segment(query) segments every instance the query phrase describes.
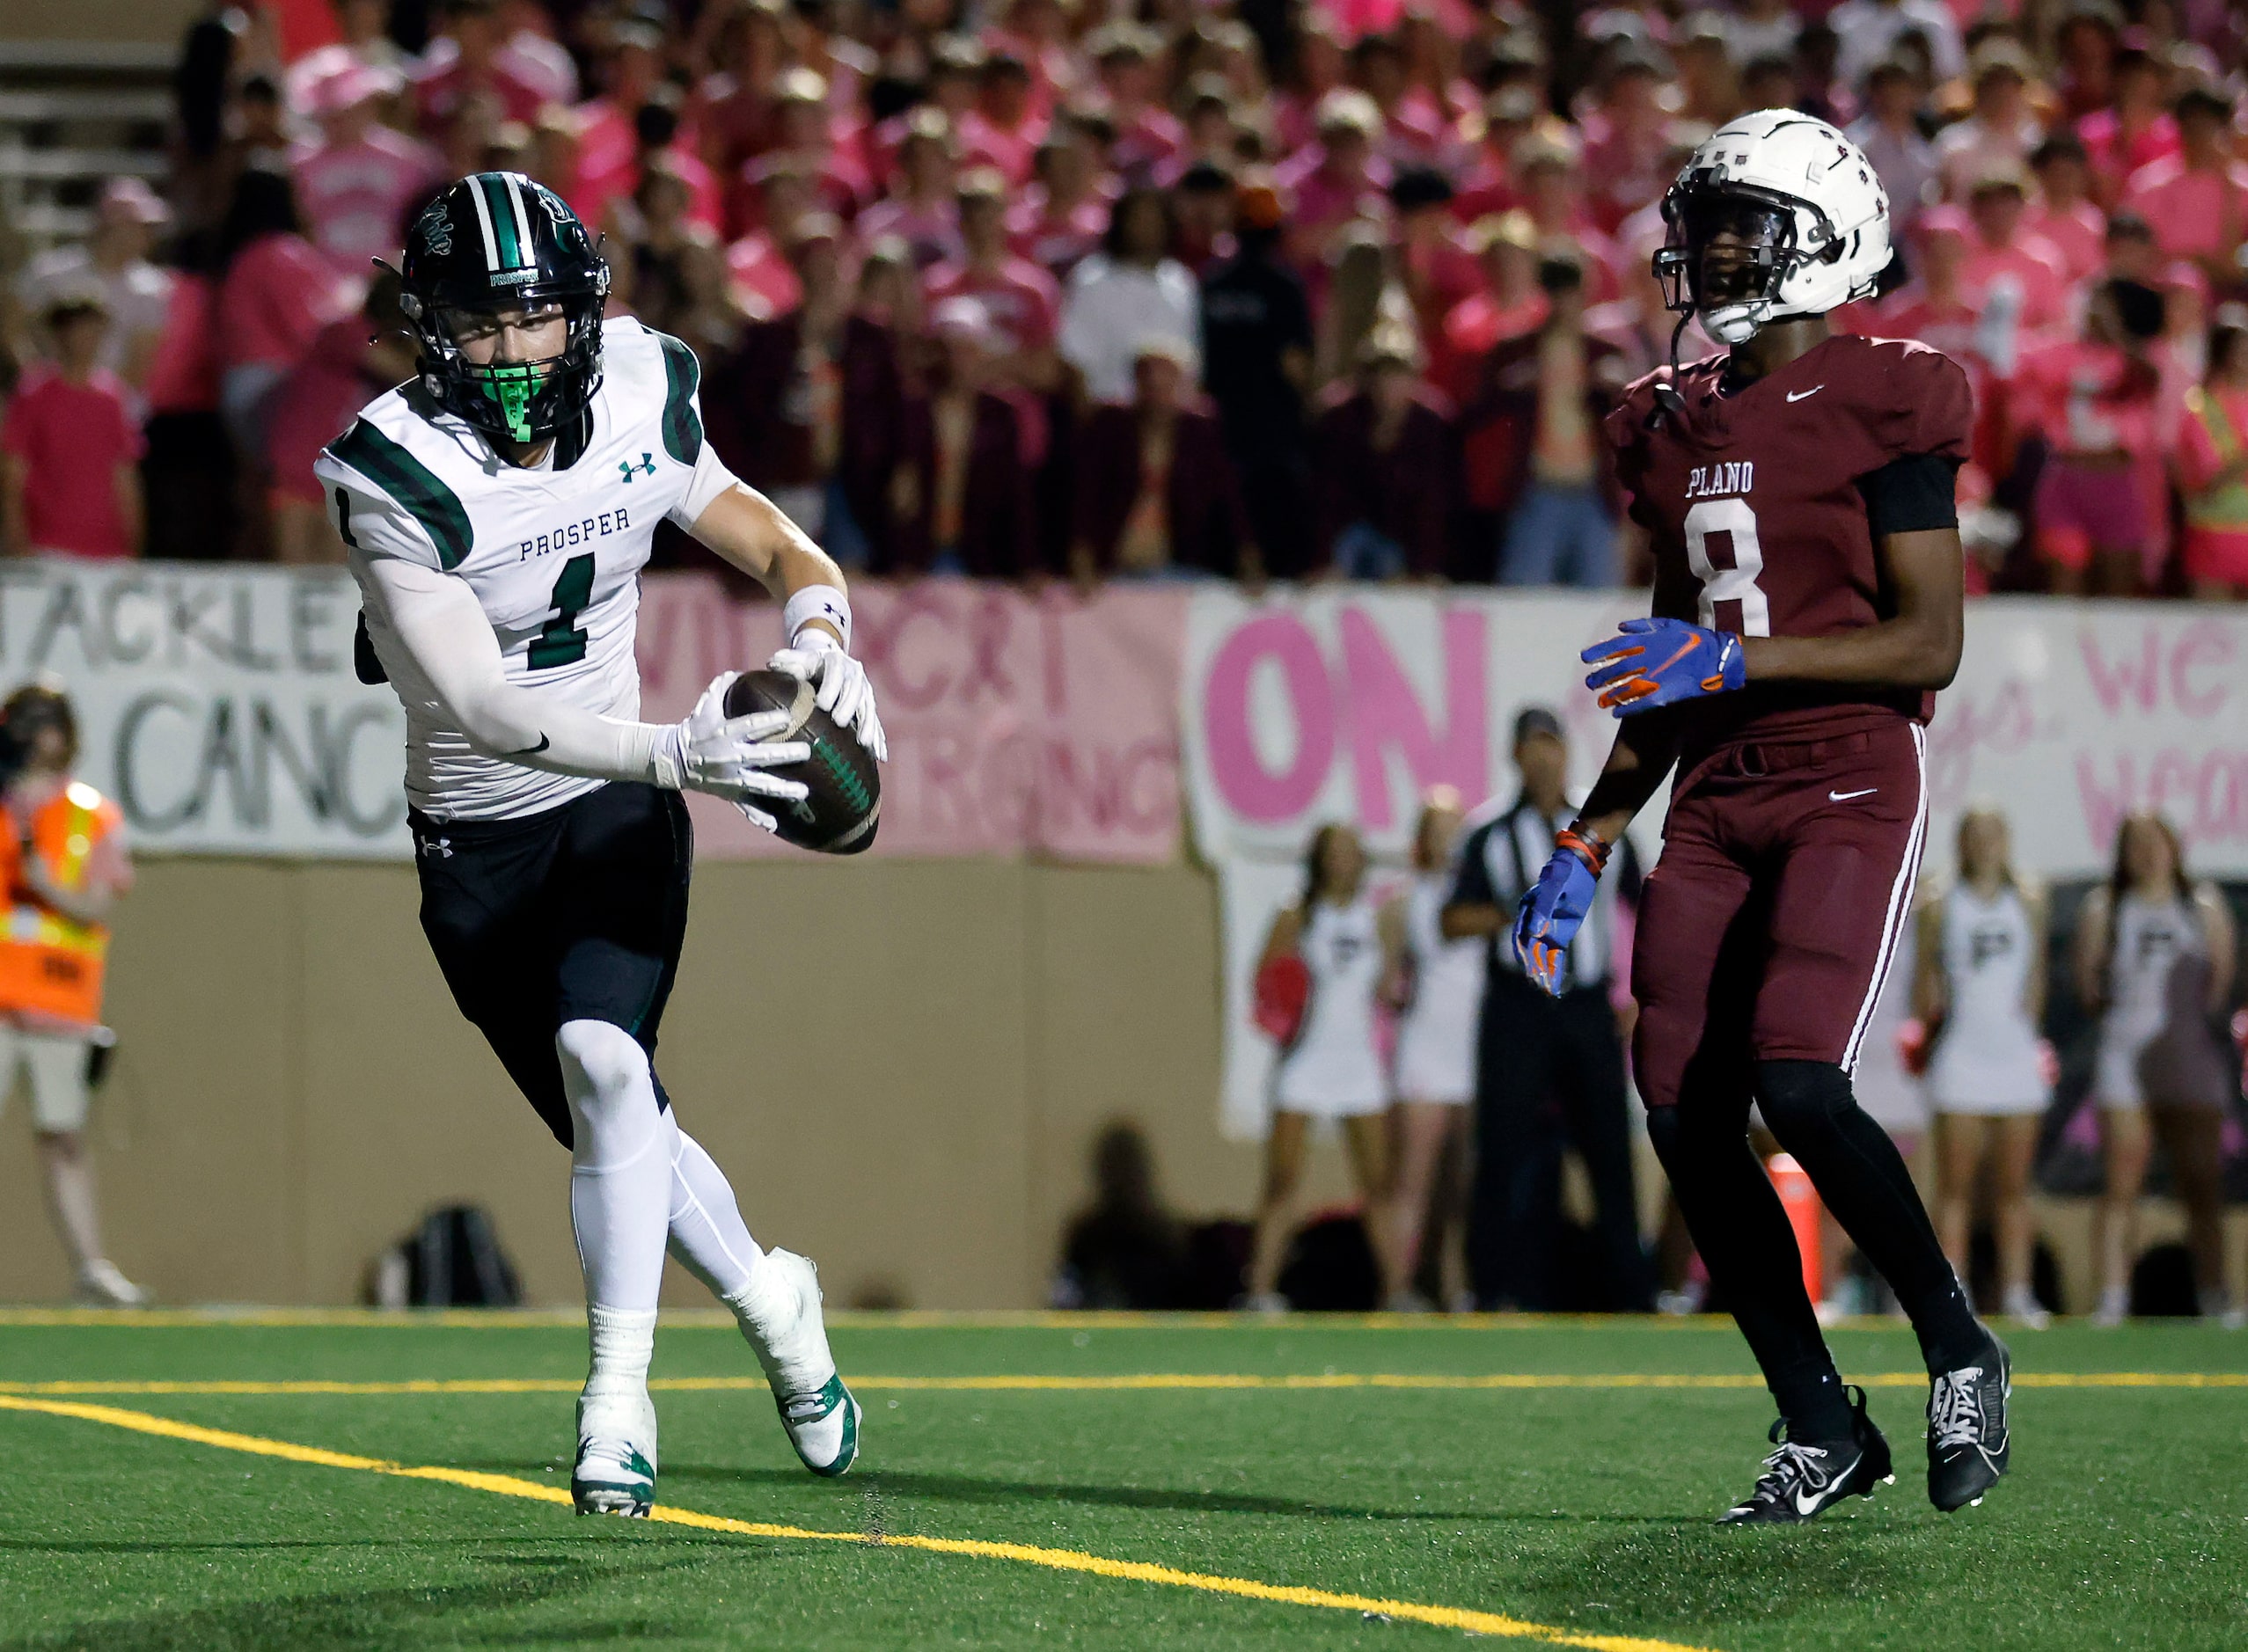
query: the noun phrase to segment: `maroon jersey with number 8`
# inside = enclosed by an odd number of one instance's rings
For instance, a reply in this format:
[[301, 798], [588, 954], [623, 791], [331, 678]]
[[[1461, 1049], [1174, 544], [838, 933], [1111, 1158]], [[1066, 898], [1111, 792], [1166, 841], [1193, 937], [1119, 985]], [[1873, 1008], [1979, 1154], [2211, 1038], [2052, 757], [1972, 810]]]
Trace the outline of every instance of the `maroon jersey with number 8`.
[[[1917, 342], [1834, 336], [1762, 378], [1726, 390], [1723, 355], [1683, 367], [1675, 381], [1685, 411], [1663, 411], [1654, 393], [1667, 368], [1636, 383], [1606, 424], [1633, 518], [1649, 531], [1656, 565], [1652, 613], [1746, 635], [1826, 636], [1886, 619], [1894, 610], [1878, 576], [1861, 479], [1902, 457], [1932, 454], [1965, 460], [1973, 411], [1966, 376], [1950, 358]], [[1927, 721], [1934, 696], [1914, 691], [1812, 684], [1758, 684], [1682, 708], [1688, 723], [1682, 768], [1715, 746], [1746, 738], [1778, 742], [1815, 738], [1908, 717]]]

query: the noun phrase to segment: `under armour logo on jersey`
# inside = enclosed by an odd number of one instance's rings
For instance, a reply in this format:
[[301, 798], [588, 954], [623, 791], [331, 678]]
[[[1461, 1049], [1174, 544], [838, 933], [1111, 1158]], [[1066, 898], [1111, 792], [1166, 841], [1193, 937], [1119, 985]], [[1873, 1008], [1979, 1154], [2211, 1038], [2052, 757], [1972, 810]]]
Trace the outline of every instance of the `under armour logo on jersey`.
[[420, 852], [425, 858], [452, 858], [454, 854], [449, 837], [423, 838], [420, 846]]
[[619, 461], [619, 469], [624, 481], [629, 483], [633, 478], [636, 471], [652, 476], [656, 469], [652, 457], [652, 453], [644, 450], [641, 464], [636, 465], [628, 460]]

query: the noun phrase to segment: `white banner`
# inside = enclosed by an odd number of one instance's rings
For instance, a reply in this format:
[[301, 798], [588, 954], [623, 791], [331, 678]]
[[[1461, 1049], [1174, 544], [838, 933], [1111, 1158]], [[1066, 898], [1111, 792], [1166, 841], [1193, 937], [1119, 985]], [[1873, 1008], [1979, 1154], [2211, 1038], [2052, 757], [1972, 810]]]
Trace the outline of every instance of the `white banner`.
[[405, 715], [390, 689], [360, 685], [351, 666], [358, 591], [344, 570], [55, 560], [0, 564], [0, 687], [48, 676], [69, 692], [79, 716], [83, 777], [120, 803], [136, 850], [288, 857], [410, 859], [402, 788]]
[[[1445, 781], [1474, 802], [1514, 791], [1506, 754], [1515, 713], [1533, 702], [1552, 707], [1570, 736], [1571, 786], [1588, 787], [1606, 756], [1613, 724], [1584, 688], [1578, 652], [1646, 606], [1644, 594], [1475, 593], [1326, 586], [1249, 600], [1230, 588], [1198, 588], [1190, 610], [1182, 718], [1195, 844], [1221, 878], [1227, 1018], [1223, 1122], [1236, 1136], [1261, 1131], [1271, 1048], [1248, 1020], [1253, 965], [1273, 913], [1301, 888], [1298, 862], [1312, 831], [1327, 820], [1355, 822], [1378, 856], [1402, 859], [1421, 792]], [[2224, 607], [2012, 598], [1970, 605], [1965, 662], [1929, 731], [1933, 867], [1948, 868], [1956, 818], [1971, 801], [1995, 800], [2010, 815], [2021, 866], [2046, 876], [2090, 875], [2105, 866], [2118, 820], [2133, 809], [2160, 808], [2179, 828], [2196, 872], [2248, 876], [2248, 612]], [[1659, 794], [1633, 830], [1644, 859], [1653, 859], [1665, 800]]]

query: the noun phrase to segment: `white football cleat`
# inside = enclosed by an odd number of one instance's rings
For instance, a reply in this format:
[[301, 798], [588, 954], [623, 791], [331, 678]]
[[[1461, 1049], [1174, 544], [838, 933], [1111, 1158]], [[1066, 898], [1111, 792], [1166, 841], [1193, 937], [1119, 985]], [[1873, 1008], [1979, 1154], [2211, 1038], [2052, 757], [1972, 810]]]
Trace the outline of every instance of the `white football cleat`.
[[86, 1264], [79, 1277], [75, 1294], [79, 1302], [92, 1305], [133, 1308], [148, 1305], [147, 1292], [128, 1280], [110, 1261], [97, 1258]]
[[777, 1248], [767, 1253], [759, 1269], [749, 1312], [740, 1313], [741, 1328], [765, 1374], [792, 1446], [808, 1470], [824, 1478], [844, 1474], [856, 1460], [861, 1408], [839, 1376], [825, 1334], [816, 1268], [809, 1259]]
[[570, 1486], [576, 1513], [646, 1518], [652, 1505], [658, 1457], [656, 1415], [644, 1387], [636, 1392], [581, 1394], [576, 1407], [578, 1445]]

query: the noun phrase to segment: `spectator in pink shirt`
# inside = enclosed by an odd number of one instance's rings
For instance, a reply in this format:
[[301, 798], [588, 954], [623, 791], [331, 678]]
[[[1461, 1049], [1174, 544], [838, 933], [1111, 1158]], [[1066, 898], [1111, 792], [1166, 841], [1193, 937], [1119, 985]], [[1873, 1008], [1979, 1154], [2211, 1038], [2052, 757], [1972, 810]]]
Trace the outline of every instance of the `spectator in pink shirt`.
[[758, 193], [758, 225], [727, 246], [725, 257], [736, 302], [751, 320], [764, 320], [787, 314], [802, 301], [800, 280], [785, 249], [790, 245], [798, 221], [817, 206], [811, 176], [786, 155], [774, 155], [751, 164]]
[[996, 170], [978, 167], [963, 175], [956, 195], [961, 255], [930, 267], [922, 278], [930, 314], [945, 300], [965, 297], [979, 301], [993, 341], [993, 381], [1044, 393], [1059, 386], [1059, 360], [1054, 349], [1061, 292], [1054, 278], [1036, 265], [1009, 252], [1005, 228], [1007, 183]]
[[1382, 194], [1390, 180], [1390, 168], [1375, 152], [1381, 123], [1379, 109], [1367, 95], [1353, 90], [1330, 92], [1319, 106], [1317, 140], [1276, 168], [1275, 182], [1284, 199], [1293, 199], [1286, 250], [1299, 267], [1316, 275], [1336, 246], [1337, 232], [1351, 222], [1383, 216]]
[[1614, 271], [1617, 255], [1614, 243], [1596, 227], [1585, 206], [1578, 156], [1570, 143], [1556, 139], [1534, 140], [1517, 148], [1517, 179], [1524, 207], [1538, 230], [1546, 256], [1573, 256], [1584, 273], [1587, 304], [1610, 303], [1619, 292]]
[[397, 72], [355, 63], [318, 82], [311, 93], [323, 136], [318, 145], [298, 154], [290, 167], [294, 188], [312, 242], [347, 275], [363, 278], [373, 259], [396, 257], [404, 242], [404, 218], [438, 183], [441, 163], [437, 154], [377, 121], [379, 110], [404, 83]]
[[2061, 254], [2048, 243], [2026, 232], [2022, 223], [2027, 209], [2027, 185], [2018, 168], [1991, 172], [1975, 180], [1968, 207], [1976, 232], [1961, 280], [1967, 300], [1981, 311], [1992, 289], [2003, 281], [2018, 289], [2020, 327], [2031, 334], [2051, 333], [2069, 320], [2069, 283]]
[[1376, 148], [1393, 167], [1445, 164], [1455, 161], [1455, 144], [1441, 109], [1425, 90], [1412, 84], [1408, 60], [1397, 39], [1388, 33], [1369, 33], [1358, 40], [1350, 54], [1353, 78], [1379, 110], [1381, 124]]
[[1998, 36], [1978, 48], [1970, 70], [1973, 101], [1970, 114], [1938, 133], [1933, 148], [1946, 198], [1964, 201], [1977, 179], [1993, 171], [2019, 168], [2042, 135], [2029, 100], [2029, 87], [2033, 68], [2026, 53], [2013, 40]]
[[1034, 171], [1036, 154], [1046, 134], [1047, 120], [1033, 108], [1033, 82], [1027, 64], [1014, 53], [1002, 51], [985, 56], [978, 77], [976, 105], [960, 119], [959, 127], [963, 159], [967, 164], [996, 168], [1010, 187], [1020, 188], [1029, 181]]
[[820, 207], [848, 223], [877, 193], [855, 143], [839, 142], [829, 84], [814, 70], [799, 67], [785, 72], [773, 90], [770, 147], [740, 169], [728, 219], [737, 236], [761, 226], [758, 189], [765, 169], [780, 164], [806, 173], [812, 179]]
[[1063, 281], [1078, 262], [1098, 248], [1107, 227], [1111, 199], [1102, 187], [1097, 151], [1082, 121], [1065, 114], [1054, 120], [1036, 158], [1036, 180], [1022, 192], [1010, 210], [1007, 222], [1012, 250]]
[[2130, 176], [2150, 163], [2176, 152], [2179, 140], [2176, 125], [2165, 106], [2164, 73], [2161, 63], [2144, 48], [2134, 47], [2118, 53], [2113, 71], [2113, 105], [2084, 116], [2076, 128], [2091, 163], [2094, 197], [2105, 208], [2113, 211]]
[[398, 277], [384, 271], [371, 283], [362, 312], [332, 322], [319, 333], [307, 355], [274, 391], [267, 422], [271, 472], [268, 486], [275, 559], [285, 564], [342, 562], [345, 548], [331, 523], [312, 465], [323, 446], [344, 432], [361, 408], [389, 387], [414, 376], [417, 353], [399, 302]]
[[0, 552], [13, 556], [47, 554], [113, 559], [139, 554], [143, 524], [137, 463], [143, 452], [142, 435], [128, 407], [128, 390], [117, 376], [94, 365], [109, 321], [103, 298], [92, 289], [52, 302], [44, 318], [58, 356], [55, 366], [33, 369], [10, 398], [0, 429]]
[[2212, 284], [2222, 289], [2236, 288], [2242, 277], [2236, 254], [2248, 237], [2248, 165], [2234, 158], [2231, 99], [2211, 87], [2192, 87], [2178, 99], [2174, 109], [2180, 145], [2177, 152], [2152, 162], [2131, 176], [2123, 192], [2122, 205], [2146, 219], [2165, 256], [2192, 259]]
[[322, 328], [355, 309], [361, 288], [337, 272], [330, 259], [302, 235], [290, 181], [283, 175], [254, 170], [240, 174], [220, 238], [223, 267], [216, 307], [221, 412], [238, 451], [255, 466], [263, 462], [262, 406], [274, 387], [304, 357]]
[[734, 176], [748, 162], [775, 144], [773, 91], [789, 60], [786, 8], [777, 0], [743, 0], [726, 12], [712, 50], [718, 68], [696, 84], [687, 121], [696, 133], [700, 157], [722, 176]]
[[1469, 233], [1469, 244], [1479, 264], [1483, 289], [1462, 298], [1444, 318], [1430, 358], [1430, 379], [1458, 405], [1471, 400], [1480, 384], [1484, 362], [1497, 344], [1536, 331], [1545, 323], [1550, 301], [1537, 280], [1541, 240], [1527, 213], [1518, 210], [1478, 223]]
[[715, 235], [723, 221], [721, 194], [716, 175], [679, 137], [679, 99], [676, 89], [666, 84], [654, 89], [634, 115], [633, 125], [633, 147], [621, 164], [604, 165], [599, 172], [589, 171], [581, 160], [576, 205], [582, 213], [590, 209], [587, 222], [601, 225], [611, 233], [629, 234], [632, 228], [628, 206], [650, 172], [660, 170], [682, 180], [689, 194], [688, 217]]
[[1976, 349], [1981, 309], [1966, 296], [1965, 276], [1973, 239], [1973, 223], [1964, 210], [1949, 205], [1928, 208], [1918, 219], [1914, 234], [1914, 279], [1869, 309], [1864, 330], [1868, 336], [1908, 339], [1928, 344], [1970, 368], [1981, 364]]
[[637, 179], [640, 152], [643, 145], [636, 124], [641, 112], [663, 85], [663, 35], [655, 26], [635, 18], [614, 24], [608, 37], [609, 50], [602, 66], [603, 91], [575, 109], [579, 127], [578, 194], [569, 203], [589, 225], [599, 225], [609, 201], [630, 194]]
[[503, 58], [504, 26], [494, 0], [445, 0], [441, 11], [443, 35], [450, 48], [433, 52], [415, 77], [414, 92], [422, 136], [441, 148], [445, 147], [456, 125], [469, 114], [472, 104], [487, 99], [496, 104], [501, 120], [534, 121], [543, 102], [541, 91]]
[[1464, 226], [1505, 212], [1519, 203], [1514, 183], [1512, 157], [1516, 147], [1549, 117], [1542, 110], [1536, 94], [1526, 87], [1510, 86], [1488, 97], [1480, 118], [1480, 141], [1461, 169], [1453, 210]]
[[1161, 41], [1146, 27], [1131, 22], [1107, 25], [1085, 41], [1085, 50], [1095, 64], [1100, 85], [1107, 99], [1116, 134], [1110, 155], [1114, 164], [1128, 179], [1148, 178], [1182, 148], [1185, 137], [1180, 123], [1158, 100], [1157, 63]]
[[888, 235], [904, 239], [919, 269], [960, 256], [955, 182], [955, 142], [950, 124], [941, 111], [925, 106], [913, 111], [898, 151], [890, 194], [864, 209], [854, 226], [862, 245]]
[[2083, 143], [2072, 131], [2061, 128], [2033, 150], [2029, 161], [2038, 183], [2038, 198], [2023, 220], [2025, 231], [2046, 240], [2062, 256], [2064, 272], [2072, 284], [2083, 281], [2098, 269], [2104, 259], [2105, 216], [2090, 197], [2091, 173]]
[[1584, 172], [1593, 181], [1587, 193], [1590, 216], [1600, 230], [1612, 235], [1625, 218], [1660, 196], [1676, 171], [1664, 167], [1670, 150], [1666, 131], [1671, 117], [1660, 100], [1669, 78], [1666, 66], [1648, 46], [1622, 49], [1608, 59], [1598, 107], [1585, 115]]

